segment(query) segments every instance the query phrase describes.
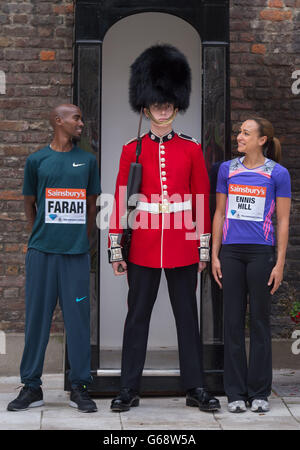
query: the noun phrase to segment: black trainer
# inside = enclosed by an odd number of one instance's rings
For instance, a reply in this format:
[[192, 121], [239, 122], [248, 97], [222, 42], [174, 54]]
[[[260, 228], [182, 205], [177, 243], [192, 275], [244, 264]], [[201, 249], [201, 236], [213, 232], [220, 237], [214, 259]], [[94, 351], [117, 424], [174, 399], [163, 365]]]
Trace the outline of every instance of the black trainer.
[[43, 393], [41, 388], [33, 388], [27, 385], [25, 385], [21, 390], [17, 398], [8, 404], [7, 409], [9, 411], [19, 411], [26, 410], [29, 408], [43, 406], [44, 404], [43, 397]]
[[90, 398], [86, 385], [80, 385], [71, 389], [70, 397], [70, 401], [69, 405], [72, 407], [78, 408], [79, 411], [82, 412], [88, 413], [93, 412], [97, 412], [97, 407], [95, 402]]

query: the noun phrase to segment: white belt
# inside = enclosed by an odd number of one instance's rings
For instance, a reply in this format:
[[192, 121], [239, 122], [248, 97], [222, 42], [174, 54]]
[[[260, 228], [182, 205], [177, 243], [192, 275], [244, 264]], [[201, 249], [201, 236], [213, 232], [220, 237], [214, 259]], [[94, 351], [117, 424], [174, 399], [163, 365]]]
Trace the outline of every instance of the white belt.
[[184, 202], [168, 203], [153, 203], [141, 202], [137, 202], [137, 205], [136, 210], [145, 211], [153, 214], [166, 213], [178, 212], [186, 210], [191, 210], [191, 202], [192, 201], [188, 200]]

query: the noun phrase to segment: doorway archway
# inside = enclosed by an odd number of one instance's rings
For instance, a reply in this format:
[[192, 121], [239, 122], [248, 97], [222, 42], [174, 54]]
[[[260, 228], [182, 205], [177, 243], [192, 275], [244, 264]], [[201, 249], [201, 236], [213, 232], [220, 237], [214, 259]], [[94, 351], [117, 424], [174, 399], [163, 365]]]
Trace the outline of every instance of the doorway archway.
[[[135, 0], [119, 1], [92, 1], [78, 0], [76, 5], [75, 40], [74, 102], [82, 108], [86, 126], [85, 136], [82, 143], [86, 150], [95, 152], [98, 156], [100, 170], [103, 175], [102, 190], [112, 192], [122, 144], [136, 133], [138, 119], [129, 109], [127, 94], [128, 88], [129, 65], [144, 48], [161, 40], [179, 47], [187, 56], [192, 66], [194, 84], [190, 110], [176, 122], [176, 128], [201, 140], [208, 171], [218, 162], [230, 157], [229, 121], [228, 44], [229, 29], [228, 22], [229, 1], [187, 0], [183, 6], [180, 0], [164, 2], [154, 0], [140, 1], [137, 8]], [[92, 246], [91, 295], [92, 317], [92, 369], [94, 380], [91, 390], [97, 393], [111, 395], [119, 390], [119, 369], [115, 367], [107, 368], [101, 359], [103, 348], [120, 343], [120, 334], [106, 335], [105, 325], [111, 323], [109, 316], [101, 323], [106, 305], [102, 300], [115, 280], [106, 279], [104, 264], [107, 268], [105, 233], [98, 231]], [[208, 388], [215, 393], [223, 392], [222, 374], [223, 370], [223, 333], [222, 304], [209, 271], [201, 279], [199, 292], [201, 299], [199, 303], [204, 350], [204, 364]], [[151, 368], [151, 362], [143, 377], [142, 388], [143, 394], [177, 394], [181, 392], [177, 368]], [[145, 13], [157, 18], [155, 26], [149, 22], [149, 30], [154, 35], [144, 40], [137, 38], [145, 33]], [[120, 285], [112, 296], [126, 308], [125, 286]], [[110, 99], [111, 94], [105, 85], [107, 81], [113, 88], [119, 107], [119, 118], [115, 120], [116, 103]], [[174, 330], [170, 329], [164, 337], [167, 348], [174, 343]], [[123, 121], [126, 117], [124, 127], [107, 132], [107, 127]], [[116, 154], [111, 159], [104, 159], [107, 148], [116, 150]], [[167, 34], [155, 35], [156, 24], [158, 31], [164, 24]], [[161, 338], [155, 343], [155, 331], [149, 347], [161, 344]], [[135, 28], [136, 34], [124, 31], [128, 24]], [[119, 56], [113, 58], [110, 44]], [[178, 27], [189, 31], [178, 33]], [[158, 300], [157, 316], [161, 316]], [[65, 388], [69, 384], [65, 376]], [[124, 47], [130, 50], [129, 54], [124, 51]], [[130, 39], [134, 39], [134, 45], [129, 43]], [[161, 297], [165, 298], [162, 286]], [[121, 315], [124, 321], [125, 315], [122, 310]], [[125, 97], [121, 102], [120, 95]], [[163, 308], [164, 314], [169, 313]]]

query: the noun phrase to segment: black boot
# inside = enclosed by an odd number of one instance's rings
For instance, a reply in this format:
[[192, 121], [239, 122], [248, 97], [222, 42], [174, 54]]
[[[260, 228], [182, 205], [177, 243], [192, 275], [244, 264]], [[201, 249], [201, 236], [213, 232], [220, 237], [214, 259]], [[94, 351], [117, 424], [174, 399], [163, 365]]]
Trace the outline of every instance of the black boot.
[[135, 391], [129, 388], [122, 388], [118, 396], [112, 400], [111, 406], [111, 410], [117, 412], [121, 412], [128, 411], [131, 407], [135, 407], [139, 406], [139, 397], [137, 391]]
[[219, 400], [210, 395], [204, 388], [194, 388], [189, 390], [188, 389], [186, 396], [186, 406], [196, 407], [198, 406], [201, 411], [214, 411], [220, 409], [220, 405]]

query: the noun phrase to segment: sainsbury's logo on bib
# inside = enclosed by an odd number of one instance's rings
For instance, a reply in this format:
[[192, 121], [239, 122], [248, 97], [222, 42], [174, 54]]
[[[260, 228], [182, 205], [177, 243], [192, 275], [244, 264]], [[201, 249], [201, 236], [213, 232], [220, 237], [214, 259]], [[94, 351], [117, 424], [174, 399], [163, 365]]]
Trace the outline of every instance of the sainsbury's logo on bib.
[[58, 198], [62, 199], [65, 198], [82, 199], [86, 199], [86, 190], [84, 189], [70, 189], [62, 188], [64, 189], [58, 188], [46, 188], [46, 198]]
[[86, 224], [86, 189], [53, 188], [46, 188], [45, 199], [45, 223], [70, 224]]
[[230, 184], [229, 187], [229, 194], [241, 194], [250, 196], [261, 197], [266, 197], [266, 187], [254, 186], [242, 185], [234, 184]]

